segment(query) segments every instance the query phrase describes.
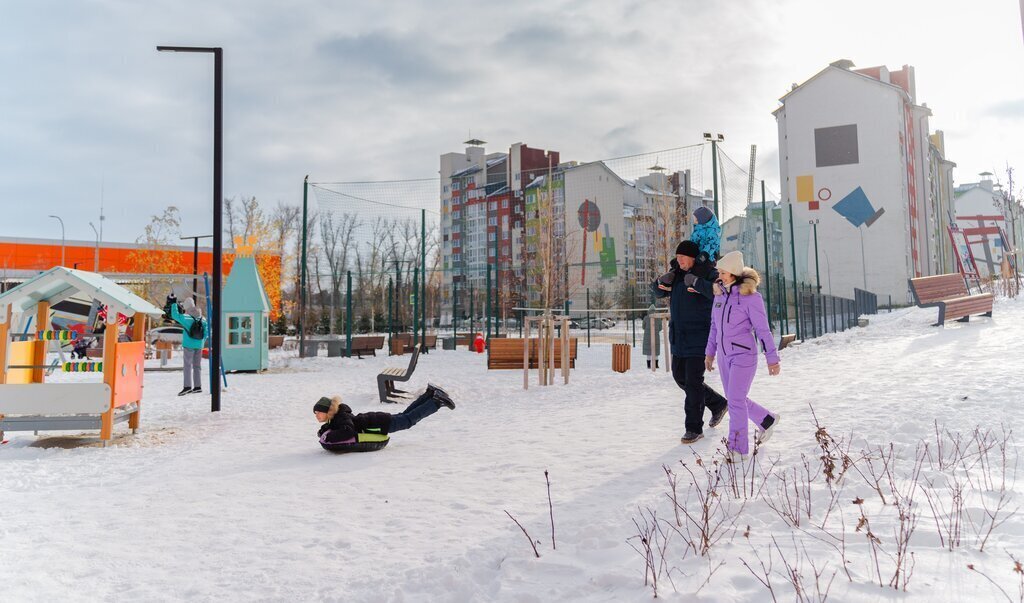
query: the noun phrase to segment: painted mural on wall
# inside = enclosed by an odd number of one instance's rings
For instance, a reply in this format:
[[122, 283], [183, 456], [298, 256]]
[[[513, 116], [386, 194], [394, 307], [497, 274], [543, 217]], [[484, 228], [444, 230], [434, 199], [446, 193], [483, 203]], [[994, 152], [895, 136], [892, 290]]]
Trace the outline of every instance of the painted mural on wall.
[[[815, 151], [815, 164], [817, 168], [859, 164], [859, 149], [856, 123], [838, 126], [814, 129]], [[857, 186], [832, 205], [832, 209], [844, 218], [856, 228], [872, 226], [885, 212], [884, 207], [876, 209], [861, 186]], [[806, 204], [810, 211], [818, 211], [822, 203], [830, 203], [833, 197], [833, 192], [828, 186], [816, 187], [813, 175], [797, 176], [797, 201]]]
[[581, 285], [586, 285], [586, 273], [588, 242], [598, 254], [601, 278], [607, 279], [616, 277], [618, 273], [615, 237], [611, 237], [609, 226], [606, 222], [602, 224], [600, 209], [597, 204], [586, 198], [577, 209], [577, 219], [580, 226], [583, 230]]

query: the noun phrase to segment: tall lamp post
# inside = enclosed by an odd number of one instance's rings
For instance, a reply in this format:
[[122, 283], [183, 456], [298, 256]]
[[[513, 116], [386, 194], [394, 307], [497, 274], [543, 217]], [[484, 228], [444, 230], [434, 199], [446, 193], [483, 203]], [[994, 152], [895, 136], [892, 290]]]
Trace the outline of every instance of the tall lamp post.
[[60, 224], [62, 233], [61, 242], [61, 266], [64, 266], [65, 262], [65, 228], [62, 220], [59, 216], [53, 215], [47, 216], [58, 220]]
[[816, 285], [817, 294], [821, 293], [820, 277], [819, 258], [818, 247], [817, 226], [819, 222], [819, 219], [813, 219], [808, 222], [812, 225], [813, 231], [813, 235], [815, 255]]
[[[214, 127], [213, 150], [213, 257], [212, 314], [209, 318], [211, 333], [211, 371], [219, 371], [221, 366], [221, 329], [222, 252], [223, 248], [222, 241], [222, 129], [223, 49], [219, 47], [157, 46], [157, 51], [165, 52], [204, 53], [214, 55]], [[211, 381], [211, 412], [218, 412], [220, 408], [221, 380], [214, 377]]]
[[94, 251], [94, 272], [99, 272], [99, 246], [100, 236], [99, 232], [93, 223], [89, 222], [90, 227], [92, 227], [96, 236], [96, 243]]
[[718, 152], [717, 143], [724, 141], [724, 136], [718, 132], [712, 137], [712, 133], [706, 132], [703, 135], [704, 139], [711, 142], [712, 146], [713, 188], [714, 211], [716, 216], [720, 222], [724, 222], [719, 210], [718, 175]]

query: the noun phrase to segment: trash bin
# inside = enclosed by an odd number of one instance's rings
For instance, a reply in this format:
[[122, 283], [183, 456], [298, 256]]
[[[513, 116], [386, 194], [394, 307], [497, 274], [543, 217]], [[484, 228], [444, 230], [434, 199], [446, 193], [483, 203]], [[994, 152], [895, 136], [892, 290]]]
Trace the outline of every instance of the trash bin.
[[613, 344], [612, 349], [612, 367], [615, 372], [623, 373], [630, 370], [631, 360], [631, 346], [628, 344]]
[[327, 357], [334, 357], [343, 356], [346, 345], [344, 340], [330, 340], [326, 342], [327, 346]]
[[454, 337], [447, 337], [442, 339], [442, 350], [456, 350], [456, 341]]
[[405, 350], [405, 343], [402, 339], [396, 338], [392, 338], [391, 343], [391, 354], [396, 356], [400, 356], [404, 354]]

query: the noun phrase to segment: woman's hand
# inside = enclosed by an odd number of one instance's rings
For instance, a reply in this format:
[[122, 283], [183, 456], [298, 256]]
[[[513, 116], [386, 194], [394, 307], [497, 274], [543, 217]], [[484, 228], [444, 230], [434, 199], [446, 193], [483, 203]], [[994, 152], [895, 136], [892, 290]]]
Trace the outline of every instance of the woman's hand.
[[715, 356], [705, 356], [705, 367], [706, 371], [710, 372], [714, 372], [714, 364]]
[[768, 371], [770, 376], [775, 376], [780, 374], [781, 367], [779, 362], [768, 366]]

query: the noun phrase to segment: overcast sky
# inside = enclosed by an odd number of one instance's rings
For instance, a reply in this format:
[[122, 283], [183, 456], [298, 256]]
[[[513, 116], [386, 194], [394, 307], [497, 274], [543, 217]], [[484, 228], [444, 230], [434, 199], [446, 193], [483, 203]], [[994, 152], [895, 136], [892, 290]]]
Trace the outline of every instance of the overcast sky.
[[750, 144], [759, 145], [758, 175], [778, 191], [777, 128], [772, 112], [792, 82], [804, 82], [835, 59], [850, 58], [858, 67], [915, 65], [919, 100], [933, 109], [932, 129], [943, 129], [958, 183], [976, 181], [978, 171], [1004, 172], [1007, 161], [1024, 171], [1024, 51], [1018, 2], [1011, 0], [832, 1], [804, 0], [709, 2], [705, 0], [570, 1], [358, 1], [35, 0], [5, 4], [0, 29], [0, 236], [60, 237], [54, 213], [65, 219], [68, 239], [92, 240], [102, 193], [106, 209], [104, 240], [134, 242], [151, 215], [172, 204], [182, 209], [186, 234], [211, 231], [212, 57], [156, 53], [157, 44], [219, 46], [225, 48], [225, 196], [254, 195], [264, 204], [301, 203], [302, 179], [333, 181], [436, 177], [439, 153], [461, 150], [470, 131], [496, 152], [517, 141], [562, 152], [562, 159], [590, 160], [697, 143], [703, 130], [726, 134], [725, 152], [744, 165]]

